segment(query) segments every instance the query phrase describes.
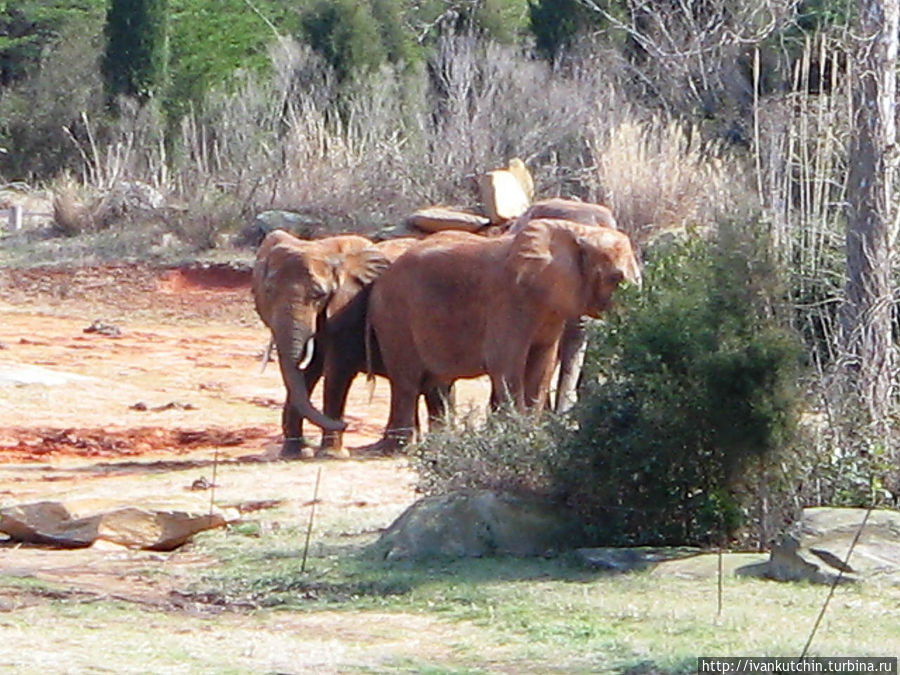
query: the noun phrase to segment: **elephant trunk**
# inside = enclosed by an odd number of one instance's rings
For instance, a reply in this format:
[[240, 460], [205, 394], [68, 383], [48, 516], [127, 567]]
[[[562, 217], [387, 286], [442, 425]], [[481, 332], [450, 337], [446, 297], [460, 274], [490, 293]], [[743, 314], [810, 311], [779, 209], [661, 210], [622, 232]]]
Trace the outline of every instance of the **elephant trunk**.
[[292, 406], [300, 416], [328, 431], [342, 431], [347, 427], [344, 422], [332, 419], [315, 408], [310, 400], [306, 377], [303, 369], [312, 361], [314, 345], [312, 336], [300, 330], [289, 329], [285, 331], [276, 331], [276, 342], [280, 367], [288, 397], [288, 404]]

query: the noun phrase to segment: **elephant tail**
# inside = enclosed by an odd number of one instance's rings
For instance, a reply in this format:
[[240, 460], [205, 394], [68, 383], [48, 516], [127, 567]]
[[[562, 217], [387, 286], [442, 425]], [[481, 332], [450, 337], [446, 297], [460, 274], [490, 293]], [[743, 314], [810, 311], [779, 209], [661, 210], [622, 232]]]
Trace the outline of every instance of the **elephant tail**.
[[366, 379], [369, 396], [370, 405], [374, 397], [375, 386], [374, 363], [373, 365], [374, 352], [373, 348], [374, 330], [371, 322], [369, 313], [367, 311], [365, 322], [364, 337], [366, 368]]

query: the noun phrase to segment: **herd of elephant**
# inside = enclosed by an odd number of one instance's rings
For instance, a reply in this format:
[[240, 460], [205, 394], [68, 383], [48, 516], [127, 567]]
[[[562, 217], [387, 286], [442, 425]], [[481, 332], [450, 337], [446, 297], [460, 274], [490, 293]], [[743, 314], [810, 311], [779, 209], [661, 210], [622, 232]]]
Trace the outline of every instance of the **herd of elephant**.
[[[314, 456], [301, 435], [304, 418], [323, 429], [319, 454], [348, 457], [342, 438], [344, 410], [351, 382], [359, 372], [382, 375], [390, 381], [390, 411], [382, 439], [365, 450], [387, 455], [411, 441], [416, 433], [419, 395], [424, 396], [431, 425], [444, 418], [453, 381], [488, 374], [491, 384], [491, 408], [510, 403], [521, 411], [546, 407], [555, 366], [561, 362], [562, 375], [557, 400], [560, 406], [572, 387], [583, 336], [579, 318], [599, 316], [610, 304], [612, 294], [622, 282], [640, 283], [640, 268], [629, 237], [619, 230], [608, 207], [559, 198], [536, 202], [501, 235], [489, 237], [453, 229], [422, 238], [401, 238], [375, 243], [359, 235], [340, 235], [305, 241], [279, 229], [268, 234], [259, 247], [251, 279], [256, 311], [270, 330], [287, 394], [282, 414], [283, 458]], [[310, 399], [318, 380], [323, 379], [323, 403], [320, 411]]]

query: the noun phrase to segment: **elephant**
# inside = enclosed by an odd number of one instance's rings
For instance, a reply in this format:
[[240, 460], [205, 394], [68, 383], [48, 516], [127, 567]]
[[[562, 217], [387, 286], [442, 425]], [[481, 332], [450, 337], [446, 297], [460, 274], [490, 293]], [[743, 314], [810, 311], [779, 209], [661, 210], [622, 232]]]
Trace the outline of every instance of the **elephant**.
[[[381, 360], [377, 342], [371, 342], [367, 347], [365, 337], [367, 310], [371, 285], [356, 287], [348, 283], [342, 288], [341, 297], [335, 303], [334, 311], [316, 335], [324, 351], [323, 376], [323, 411], [327, 417], [338, 419], [343, 416], [350, 387], [355, 376], [362, 372], [381, 375], [386, 374]], [[427, 247], [454, 237], [456, 233], [442, 233], [423, 240], [412, 238], [402, 238], [387, 240], [373, 245], [390, 264], [411, 247]], [[430, 426], [439, 425], [445, 417], [451, 396], [450, 385], [439, 385], [422, 391], [425, 398]], [[343, 431], [326, 429], [322, 436], [321, 454], [333, 457], [348, 457], [349, 453], [343, 446]]]
[[618, 229], [617, 223], [610, 209], [604, 205], [557, 197], [543, 200], [534, 203], [510, 225], [509, 232], [514, 233], [525, 227], [529, 221], [536, 219], [556, 219], [588, 225], [600, 226]]
[[252, 291], [257, 312], [270, 331], [278, 353], [278, 362], [286, 389], [286, 398], [282, 414], [283, 442], [281, 456], [287, 458], [309, 455], [309, 451], [303, 448], [302, 422], [305, 417], [326, 432], [341, 432], [346, 427], [343, 422], [316, 409], [310, 401], [310, 395], [324, 368], [327, 350], [318, 348], [314, 336], [320, 333], [331, 317], [347, 306], [362, 288], [374, 281], [390, 264], [389, 259], [366, 238], [355, 235], [339, 235], [317, 240], [302, 240], [282, 230], [275, 230], [266, 236], [258, 250], [252, 274]]
[[629, 237], [620, 231], [558, 220], [536, 218], [516, 233], [488, 239], [474, 235], [458, 236], [430, 246], [410, 248], [372, 286], [369, 301], [367, 338], [377, 340], [391, 387], [390, 415], [378, 449], [384, 453], [395, 450], [411, 440], [417, 394], [425, 388], [487, 373], [492, 383], [491, 407], [510, 402], [520, 411], [541, 406], [545, 402], [565, 322], [583, 315], [598, 316], [610, 305], [612, 294], [623, 280], [639, 283], [640, 271]]
[[[577, 388], [582, 369], [587, 347], [587, 335], [582, 319], [578, 318], [567, 322], [559, 347], [559, 372], [553, 409], [560, 413], [568, 411], [577, 401]], [[526, 212], [511, 225], [509, 232], [514, 233], [524, 228], [528, 222], [536, 218], [565, 220], [588, 225], [618, 229], [617, 223], [610, 209], [603, 205], [562, 198], [550, 198], [533, 203]]]

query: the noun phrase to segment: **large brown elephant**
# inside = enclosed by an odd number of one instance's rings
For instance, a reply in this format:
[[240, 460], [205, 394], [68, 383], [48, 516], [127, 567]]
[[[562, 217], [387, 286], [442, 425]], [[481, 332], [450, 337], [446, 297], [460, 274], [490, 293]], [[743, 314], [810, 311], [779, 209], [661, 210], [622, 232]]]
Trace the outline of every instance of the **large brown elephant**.
[[[567, 321], [559, 348], [559, 373], [556, 389], [556, 397], [552, 407], [558, 412], [566, 412], [577, 402], [577, 386], [582, 371], [587, 345], [587, 334], [581, 317]], [[610, 209], [604, 205], [557, 197], [536, 202], [510, 226], [509, 232], [514, 233], [524, 228], [532, 219], [558, 219], [588, 225], [618, 229], [617, 223]]]
[[[321, 373], [323, 378], [323, 412], [330, 418], [339, 419], [343, 417], [350, 387], [355, 376], [359, 373], [368, 371], [373, 374], [386, 375], [380, 356], [377, 342], [370, 343], [367, 356], [365, 332], [370, 285], [358, 286], [346, 284], [335, 303], [334, 309], [316, 336], [325, 356]], [[456, 233], [446, 233], [423, 240], [408, 238], [391, 239], [375, 244], [375, 248], [391, 263], [413, 246], [430, 246], [438, 242], [454, 237]], [[423, 390], [431, 426], [438, 423], [445, 417], [447, 401], [450, 397], [450, 386], [437, 386]], [[350, 454], [343, 446], [343, 430], [323, 430], [321, 453], [333, 457], [346, 457]]]
[[284, 439], [281, 453], [283, 457], [296, 457], [309, 453], [303, 451], [302, 424], [304, 418], [323, 428], [325, 432], [338, 432], [344, 429], [344, 423], [317, 410], [310, 401], [310, 394], [323, 370], [327, 349], [317, 348], [315, 335], [368, 284], [380, 275], [390, 264], [389, 259], [366, 238], [354, 235], [340, 235], [318, 240], [302, 240], [282, 230], [276, 230], [266, 236], [258, 250], [252, 276], [252, 290], [257, 312], [271, 332], [278, 354], [278, 360], [287, 393], [282, 416]]
[[418, 393], [425, 388], [457, 379], [489, 374], [492, 385], [492, 406], [510, 400], [520, 411], [532, 406], [543, 406], [556, 360], [558, 344], [567, 320], [584, 315], [597, 316], [610, 304], [612, 294], [623, 280], [640, 281], [639, 269], [629, 238], [619, 231], [557, 220], [530, 221], [519, 232], [490, 240], [467, 234], [425, 247], [413, 247], [387, 270], [372, 287], [369, 303], [369, 321], [372, 334], [377, 339], [391, 386], [390, 414], [386, 430], [378, 449], [389, 452], [411, 439]]

